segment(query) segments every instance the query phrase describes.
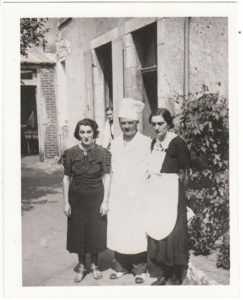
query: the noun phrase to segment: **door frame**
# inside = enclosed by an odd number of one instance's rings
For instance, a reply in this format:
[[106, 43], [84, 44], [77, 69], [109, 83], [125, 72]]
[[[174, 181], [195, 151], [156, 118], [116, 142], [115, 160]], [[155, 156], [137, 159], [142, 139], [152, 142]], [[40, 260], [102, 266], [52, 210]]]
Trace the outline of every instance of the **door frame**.
[[21, 86], [35, 86], [36, 100], [35, 98], [36, 103], [37, 117], [38, 137], [39, 156], [40, 160], [40, 161], [44, 161], [45, 157], [44, 150], [43, 129], [41, 125], [42, 124], [41, 111], [41, 97], [40, 78], [39, 73], [40, 67], [39, 67], [35, 65], [31, 65], [27, 64], [29, 65], [21, 65], [21, 70], [36, 70], [36, 76], [31, 79], [27, 79], [21, 80]]

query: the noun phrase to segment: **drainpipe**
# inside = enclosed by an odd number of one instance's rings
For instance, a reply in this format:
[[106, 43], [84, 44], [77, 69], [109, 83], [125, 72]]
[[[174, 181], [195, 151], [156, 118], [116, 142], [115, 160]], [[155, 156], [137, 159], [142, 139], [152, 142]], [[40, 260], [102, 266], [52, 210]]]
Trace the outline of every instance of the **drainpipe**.
[[185, 31], [184, 38], [184, 96], [186, 100], [188, 99], [189, 95], [189, 33], [190, 17], [186, 17], [185, 19], [184, 28], [184, 33]]

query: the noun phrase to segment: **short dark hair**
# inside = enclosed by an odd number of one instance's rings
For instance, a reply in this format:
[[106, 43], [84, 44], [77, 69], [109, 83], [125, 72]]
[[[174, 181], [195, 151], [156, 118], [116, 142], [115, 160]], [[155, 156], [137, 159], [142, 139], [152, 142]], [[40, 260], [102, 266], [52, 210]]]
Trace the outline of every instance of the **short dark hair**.
[[174, 126], [173, 122], [173, 118], [169, 110], [165, 108], [158, 108], [154, 110], [153, 110], [150, 115], [149, 119], [149, 123], [151, 124], [151, 120], [153, 116], [162, 116], [167, 123], [169, 127], [169, 128], [173, 128]]
[[105, 110], [105, 112], [109, 111], [109, 110], [113, 111], [113, 106], [108, 106]]
[[78, 140], [80, 140], [79, 132], [80, 128], [81, 125], [90, 126], [92, 129], [94, 133], [94, 134], [93, 138], [95, 139], [97, 138], [99, 134], [98, 125], [94, 120], [87, 118], [83, 118], [85, 119], [80, 120], [77, 124], [75, 128], [74, 135], [74, 137]]

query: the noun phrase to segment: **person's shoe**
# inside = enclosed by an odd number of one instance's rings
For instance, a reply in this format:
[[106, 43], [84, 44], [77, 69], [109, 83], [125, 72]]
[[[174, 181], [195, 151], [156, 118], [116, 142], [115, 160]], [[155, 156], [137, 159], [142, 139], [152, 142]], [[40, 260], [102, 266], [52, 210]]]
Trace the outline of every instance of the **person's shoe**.
[[140, 284], [144, 282], [146, 277], [146, 274], [144, 273], [140, 274], [135, 276], [135, 282], [136, 284]]
[[181, 285], [181, 281], [178, 279], [176, 275], [173, 275], [172, 278], [172, 285]]
[[172, 278], [170, 277], [166, 279], [165, 285], [174, 285], [173, 282]]
[[103, 275], [98, 266], [91, 266], [91, 270], [93, 275], [93, 278], [97, 280], [102, 278], [103, 276]]
[[125, 272], [115, 272], [117, 271], [113, 272], [112, 275], [111, 273], [109, 278], [112, 279], [116, 279], [120, 278], [126, 274]]
[[77, 284], [78, 283], [82, 281], [86, 273], [86, 269], [82, 266], [80, 266], [77, 270], [77, 274], [75, 275], [74, 280]]
[[166, 278], [163, 276], [161, 277], [151, 284], [152, 285], [165, 285], [166, 281]]

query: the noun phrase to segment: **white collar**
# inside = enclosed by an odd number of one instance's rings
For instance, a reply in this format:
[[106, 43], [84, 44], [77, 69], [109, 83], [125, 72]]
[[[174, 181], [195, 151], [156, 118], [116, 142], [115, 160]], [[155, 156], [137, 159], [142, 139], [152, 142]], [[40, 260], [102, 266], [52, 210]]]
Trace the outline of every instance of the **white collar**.
[[160, 141], [158, 137], [157, 136], [155, 144], [154, 146], [154, 150], [165, 151], [168, 147], [171, 141], [176, 137], [178, 136], [173, 132], [168, 131], [166, 134], [166, 135], [163, 141]]

